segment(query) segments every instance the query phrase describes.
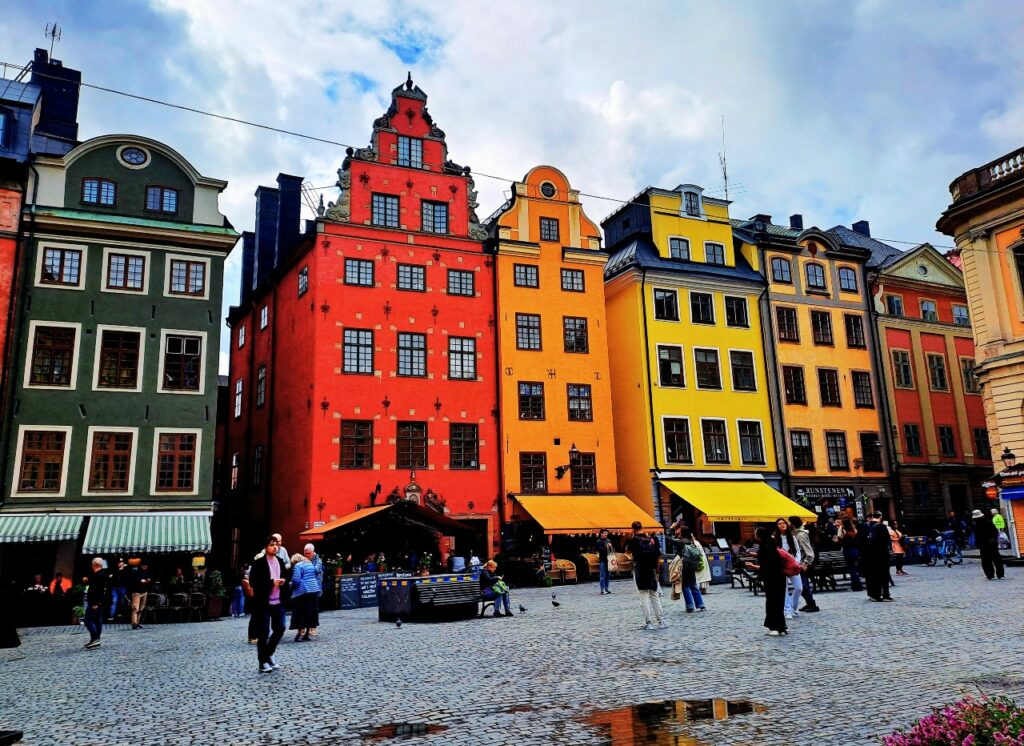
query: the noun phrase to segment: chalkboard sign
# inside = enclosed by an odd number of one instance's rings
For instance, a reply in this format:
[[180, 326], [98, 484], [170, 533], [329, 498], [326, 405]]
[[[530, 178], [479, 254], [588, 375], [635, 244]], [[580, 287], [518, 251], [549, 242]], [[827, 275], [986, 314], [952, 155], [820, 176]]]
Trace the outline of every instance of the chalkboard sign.
[[360, 607], [360, 576], [354, 575], [342, 575], [339, 579], [340, 609], [351, 609]]
[[358, 576], [359, 586], [359, 607], [376, 607], [378, 603], [377, 585], [378, 577], [377, 573], [369, 573]]
[[546, 573], [550, 573], [552, 567], [551, 550], [550, 546], [542, 546], [541, 551], [544, 569], [545, 569]]

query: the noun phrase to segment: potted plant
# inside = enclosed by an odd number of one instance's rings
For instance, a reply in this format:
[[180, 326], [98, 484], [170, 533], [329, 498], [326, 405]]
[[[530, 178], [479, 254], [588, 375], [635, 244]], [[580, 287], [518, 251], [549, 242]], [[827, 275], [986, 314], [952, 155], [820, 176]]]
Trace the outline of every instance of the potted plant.
[[340, 554], [336, 554], [323, 560], [324, 564], [325, 573], [336, 576], [342, 575], [344, 571], [344, 562], [342, 557]]
[[85, 607], [83, 603], [72, 608], [72, 615], [71, 624], [76, 625], [83, 624], [85, 613]]
[[207, 620], [217, 620], [222, 616], [223, 610], [224, 600], [227, 596], [227, 591], [224, 585], [222, 574], [218, 569], [210, 572], [207, 578]]

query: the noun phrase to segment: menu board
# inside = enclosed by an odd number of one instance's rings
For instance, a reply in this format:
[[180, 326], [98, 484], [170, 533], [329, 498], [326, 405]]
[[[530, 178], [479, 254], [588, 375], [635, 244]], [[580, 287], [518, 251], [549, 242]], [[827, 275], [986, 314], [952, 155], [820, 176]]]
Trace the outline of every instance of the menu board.
[[375, 607], [378, 603], [378, 594], [377, 589], [378, 575], [375, 573], [369, 573], [358, 576], [359, 586], [359, 607]]
[[360, 576], [354, 575], [342, 575], [339, 579], [339, 595], [340, 599], [339, 608], [344, 609], [351, 609], [360, 607]]

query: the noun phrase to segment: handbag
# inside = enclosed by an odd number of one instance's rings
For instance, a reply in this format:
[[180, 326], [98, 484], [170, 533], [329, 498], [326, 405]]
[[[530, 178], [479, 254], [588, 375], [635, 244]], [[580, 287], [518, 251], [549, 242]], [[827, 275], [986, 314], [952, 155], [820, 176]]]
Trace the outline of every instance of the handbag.
[[796, 558], [781, 548], [777, 549], [782, 561], [784, 575], [788, 577], [793, 577], [801, 574], [802, 570], [802, 566], [797, 562]]
[[502, 580], [497, 580], [492, 587], [493, 592], [497, 595], [503, 595], [509, 591], [509, 586]]
[[610, 550], [607, 555], [607, 563], [609, 571], [617, 571], [618, 567], [618, 562], [616, 558], [616, 554]]

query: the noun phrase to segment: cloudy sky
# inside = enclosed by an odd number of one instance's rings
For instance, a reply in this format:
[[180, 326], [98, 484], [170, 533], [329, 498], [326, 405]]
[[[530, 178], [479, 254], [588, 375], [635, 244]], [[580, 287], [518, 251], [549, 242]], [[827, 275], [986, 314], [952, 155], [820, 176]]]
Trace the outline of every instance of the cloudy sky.
[[[807, 226], [829, 227], [867, 218], [875, 237], [948, 246], [951, 240], [934, 232], [935, 221], [948, 202], [948, 184], [958, 174], [1024, 145], [1024, 4], [995, 2], [894, 2], [883, 0], [828, 2], [517, 2], [505, 3], [296, 0], [288, 2], [162, 0], [94, 3], [11, 0], [0, 25], [0, 61], [25, 63], [36, 46], [45, 46], [44, 25], [57, 20], [64, 30], [54, 55], [83, 72], [83, 81], [360, 146], [408, 70], [427, 95], [434, 119], [447, 133], [451, 159], [499, 179], [477, 177], [483, 217], [502, 202], [510, 184], [539, 162], [557, 165], [584, 194], [589, 215], [599, 221], [617, 205], [649, 184], [667, 188], [691, 181], [721, 196], [722, 121], [724, 116], [732, 216], [803, 214]], [[123, 131], [153, 137], [178, 149], [205, 175], [229, 180], [221, 208], [239, 230], [253, 227], [253, 190], [284, 172], [303, 176], [332, 200], [342, 149], [85, 89], [80, 103], [80, 138]], [[237, 300], [239, 257], [229, 258], [226, 306]]]

